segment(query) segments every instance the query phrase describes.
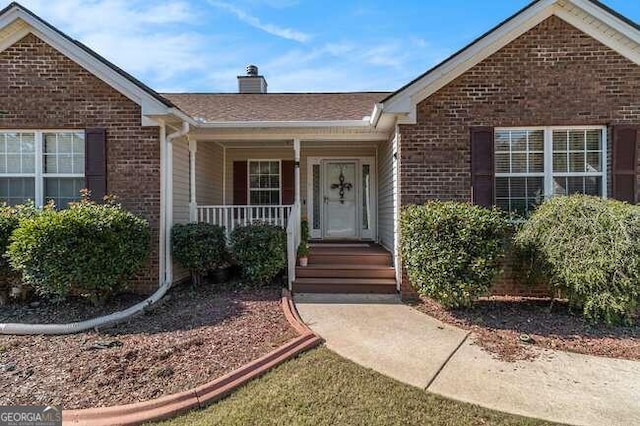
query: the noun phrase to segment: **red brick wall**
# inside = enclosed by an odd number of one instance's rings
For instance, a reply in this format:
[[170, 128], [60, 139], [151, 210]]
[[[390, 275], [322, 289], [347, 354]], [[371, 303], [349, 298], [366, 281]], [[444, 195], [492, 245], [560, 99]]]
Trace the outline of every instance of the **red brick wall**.
[[82, 129], [96, 127], [107, 128], [107, 172], [108, 192], [117, 195], [127, 209], [148, 219], [153, 230], [152, 255], [147, 265], [135, 282], [134, 289], [141, 292], [148, 292], [158, 287], [158, 235], [160, 208], [160, 154], [159, 131], [157, 127], [142, 128], [140, 107], [136, 104], [36, 37], [30, 34], [11, 47], [0, 53], [0, 110], [8, 111], [8, 115], [0, 115], [0, 129]]
[[[520, 126], [585, 125], [640, 124], [640, 67], [599, 42], [556, 17], [551, 17], [476, 66], [418, 105], [416, 125], [400, 125], [401, 186], [400, 190], [401, 204], [422, 203], [430, 199], [469, 201], [471, 184], [469, 138], [469, 127], [474, 126], [511, 127]], [[510, 288], [517, 293], [515, 286], [506, 282], [496, 290]], [[405, 279], [402, 285], [409, 286]]]

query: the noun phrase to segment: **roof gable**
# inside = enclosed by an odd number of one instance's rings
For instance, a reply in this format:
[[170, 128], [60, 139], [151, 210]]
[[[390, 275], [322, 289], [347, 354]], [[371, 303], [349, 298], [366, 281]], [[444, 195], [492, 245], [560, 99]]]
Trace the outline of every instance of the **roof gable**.
[[470, 69], [553, 15], [567, 22], [640, 66], [640, 26], [595, 0], [536, 0], [444, 61], [423, 74], [386, 98], [381, 103], [382, 113], [405, 115], [399, 121], [403, 123], [415, 123], [416, 115], [416, 105], [451, 82]]
[[61, 53], [134, 102], [141, 106], [142, 114], [142, 121], [144, 125], [155, 125], [156, 123], [147, 119], [145, 115], [164, 115], [174, 106], [171, 102], [135, 78], [101, 56], [83, 44], [71, 38], [17, 3], [12, 3], [0, 12], [0, 51], [3, 51], [31, 33]]

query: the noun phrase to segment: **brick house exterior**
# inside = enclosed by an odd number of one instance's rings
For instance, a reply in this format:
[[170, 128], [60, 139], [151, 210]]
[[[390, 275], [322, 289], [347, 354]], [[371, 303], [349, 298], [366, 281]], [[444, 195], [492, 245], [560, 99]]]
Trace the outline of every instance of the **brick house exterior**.
[[[530, 209], [531, 198], [556, 195], [556, 186], [570, 194], [581, 181], [584, 192], [636, 202], [640, 199], [637, 147], [640, 143], [640, 27], [596, 0], [536, 0], [483, 36], [395, 92], [291, 94], [266, 94], [267, 82], [254, 65], [238, 80], [258, 82], [257, 91], [234, 94], [159, 94], [14, 2], [0, 13], [0, 134], [33, 130], [43, 135], [46, 130], [103, 131], [106, 192], [117, 195], [126, 208], [148, 219], [153, 230], [152, 255], [147, 267], [137, 276], [135, 289], [144, 293], [189, 276], [172, 262], [169, 237], [172, 224], [199, 220], [229, 226], [256, 214], [284, 223], [292, 236], [304, 215], [308, 215], [313, 238], [330, 239], [328, 218], [347, 217], [347, 238], [377, 243], [375, 250], [387, 251], [380, 269], [384, 288], [408, 298], [414, 295], [400, 259], [398, 221], [401, 207], [434, 199], [473, 202], [485, 206], [504, 202]], [[352, 170], [353, 204], [352, 210], [331, 215], [327, 194], [331, 194], [330, 166], [334, 167], [336, 181], [344, 182], [344, 169]], [[495, 294], [546, 295], [544, 289], [521, 289], [507, 261], [506, 272], [494, 289]], [[561, 132], [566, 132], [566, 175], [556, 176], [556, 141]], [[512, 132], [525, 134], [525, 173], [513, 173], [524, 152], [513, 152]], [[289, 282], [295, 273], [297, 244], [294, 236], [288, 244]], [[508, 136], [509, 174], [505, 172], [497, 145]], [[242, 206], [267, 193], [272, 208], [263, 209], [261, 197], [251, 206]], [[584, 171], [572, 170], [573, 158], [583, 158]], [[576, 152], [570, 140], [582, 137], [583, 151]], [[508, 197], [498, 196], [499, 178], [501, 191], [507, 181]], [[362, 278], [347, 267], [344, 278]], [[524, 181], [524, 188], [511, 189], [514, 179]], [[327, 274], [311, 279], [320, 285]], [[525, 196], [511, 196], [516, 191], [524, 191]], [[342, 197], [333, 207], [345, 204]]]
[[[417, 124], [400, 125], [401, 144], [400, 195], [402, 205], [422, 203], [430, 199], [471, 201], [471, 156], [469, 138], [470, 128], [476, 126], [505, 127], [540, 126], [611, 125], [623, 124], [640, 125], [640, 67], [628, 59], [557, 17], [553, 15], [417, 105]], [[519, 289], [513, 282], [511, 271], [507, 271], [504, 280], [494, 289], [495, 293], [532, 294], [528, 289]], [[540, 289], [532, 289], [534, 295], [540, 295]], [[407, 288], [409, 284], [404, 278], [402, 287]]]
[[136, 280], [137, 290], [146, 292], [156, 287], [158, 280], [158, 250], [160, 202], [160, 142], [157, 128], [142, 126], [139, 106], [31, 33], [13, 45], [0, 53], [0, 104], [7, 114], [0, 116], [0, 129], [76, 129], [105, 128], [107, 136], [107, 193], [117, 195], [124, 207], [148, 220], [152, 229], [151, 256], [147, 265]]

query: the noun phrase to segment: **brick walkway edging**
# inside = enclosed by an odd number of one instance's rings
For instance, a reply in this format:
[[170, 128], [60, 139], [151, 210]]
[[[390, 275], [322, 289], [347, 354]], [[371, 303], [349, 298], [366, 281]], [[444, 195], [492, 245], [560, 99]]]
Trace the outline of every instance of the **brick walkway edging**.
[[72, 425], [103, 426], [124, 425], [137, 425], [147, 422], [167, 419], [196, 408], [202, 408], [225, 397], [238, 388], [302, 352], [318, 346], [323, 340], [302, 322], [293, 304], [290, 292], [284, 289], [281, 301], [284, 314], [291, 325], [300, 335], [271, 352], [241, 367], [226, 375], [192, 389], [151, 400], [138, 403], [109, 407], [72, 410], [63, 410], [63, 424]]

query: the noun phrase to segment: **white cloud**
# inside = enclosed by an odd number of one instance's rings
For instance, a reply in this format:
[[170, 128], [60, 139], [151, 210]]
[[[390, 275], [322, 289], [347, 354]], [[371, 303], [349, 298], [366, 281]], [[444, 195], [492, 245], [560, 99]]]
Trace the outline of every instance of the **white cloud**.
[[202, 48], [205, 44], [202, 36], [196, 32], [181, 28], [188, 28], [194, 17], [187, 2], [180, 0], [162, 0], [150, 3], [139, 0], [59, 0], [53, 2], [48, 0], [23, 0], [24, 6], [66, 33], [82, 42], [103, 56], [128, 72], [152, 84], [164, 84], [186, 72], [202, 70]]
[[231, 13], [237, 17], [241, 21], [253, 27], [275, 36], [286, 39], [302, 43], [306, 42], [310, 39], [310, 35], [300, 31], [291, 28], [283, 27], [273, 24], [267, 23], [263, 23], [260, 19], [229, 3], [209, 0], [209, 3], [213, 6]]
[[[22, 0], [25, 6], [69, 35], [78, 39], [117, 65], [159, 91], [222, 91], [235, 92], [237, 88], [236, 76], [242, 73], [246, 64], [255, 63], [267, 78], [270, 92], [346, 91], [367, 90], [393, 90], [415, 77], [450, 53], [432, 48], [428, 41], [409, 35], [385, 35], [373, 40], [359, 37], [356, 26], [352, 35], [341, 39], [332, 34], [330, 26], [313, 37], [291, 28], [268, 24], [243, 11], [261, 7], [280, 8], [295, 6], [298, 0], [240, 0], [233, 4], [207, 0], [254, 27], [278, 36], [275, 38], [250, 38], [230, 25], [223, 28], [210, 25], [209, 18], [192, 2], [184, 0], [40, 0]], [[305, 43], [298, 45], [282, 42], [281, 38]], [[0, 7], [6, 5], [9, 0], [0, 0]]]

